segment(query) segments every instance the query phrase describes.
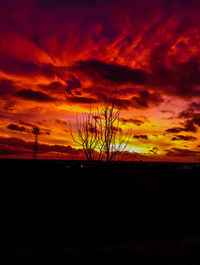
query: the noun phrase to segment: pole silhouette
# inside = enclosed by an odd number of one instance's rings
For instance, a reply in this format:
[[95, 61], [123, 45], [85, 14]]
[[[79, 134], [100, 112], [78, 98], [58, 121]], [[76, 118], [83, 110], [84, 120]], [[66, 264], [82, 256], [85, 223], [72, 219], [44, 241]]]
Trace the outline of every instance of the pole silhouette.
[[36, 127], [33, 129], [33, 133], [35, 136], [35, 140], [34, 144], [33, 157], [34, 160], [37, 160], [38, 144], [38, 136], [40, 131], [38, 127]]

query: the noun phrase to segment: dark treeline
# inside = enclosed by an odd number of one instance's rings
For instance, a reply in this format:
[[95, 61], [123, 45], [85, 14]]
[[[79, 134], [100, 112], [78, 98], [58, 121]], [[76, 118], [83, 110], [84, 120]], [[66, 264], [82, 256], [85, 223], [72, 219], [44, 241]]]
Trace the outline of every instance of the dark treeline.
[[179, 264], [181, 258], [183, 264], [188, 264], [189, 259], [195, 262], [199, 255], [199, 244], [198, 236], [200, 235], [199, 222], [200, 199], [199, 184], [200, 169], [199, 164], [124, 162], [112, 162], [90, 163], [86, 161], [58, 161], [0, 160], [0, 166], [1, 178], [0, 178], [3, 197], [3, 208], [2, 215], [6, 221], [3, 227], [4, 235], [2, 239], [5, 247], [1, 251], [6, 262], [16, 259], [19, 264], [26, 264], [33, 261], [37, 264], [57, 263], [62, 264], [82, 264], [86, 262], [94, 264]]

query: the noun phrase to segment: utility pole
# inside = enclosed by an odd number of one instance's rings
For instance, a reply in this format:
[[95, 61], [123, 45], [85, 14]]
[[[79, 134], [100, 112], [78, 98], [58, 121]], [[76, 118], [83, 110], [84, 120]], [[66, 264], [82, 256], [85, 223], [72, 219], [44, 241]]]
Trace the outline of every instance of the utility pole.
[[35, 136], [34, 148], [33, 153], [33, 159], [36, 160], [37, 158], [38, 144], [38, 136], [40, 132], [39, 128], [37, 127], [36, 126], [33, 130], [33, 133]]

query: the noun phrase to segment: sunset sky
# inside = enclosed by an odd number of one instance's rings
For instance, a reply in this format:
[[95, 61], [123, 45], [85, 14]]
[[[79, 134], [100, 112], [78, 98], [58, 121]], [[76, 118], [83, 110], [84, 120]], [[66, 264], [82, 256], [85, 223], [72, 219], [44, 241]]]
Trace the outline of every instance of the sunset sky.
[[0, 158], [32, 158], [34, 136], [32, 132], [34, 125], [40, 128], [38, 152], [39, 158], [60, 159], [83, 159], [83, 153], [71, 138], [68, 125], [69, 120], [73, 123], [76, 113], [87, 112], [91, 106], [94, 110], [98, 102], [98, 93], [117, 88], [120, 110], [120, 127], [124, 130], [133, 129], [129, 141], [127, 159], [150, 161], [177, 161], [200, 162], [200, 4], [200, 0], [14, 0], [0, 0]]

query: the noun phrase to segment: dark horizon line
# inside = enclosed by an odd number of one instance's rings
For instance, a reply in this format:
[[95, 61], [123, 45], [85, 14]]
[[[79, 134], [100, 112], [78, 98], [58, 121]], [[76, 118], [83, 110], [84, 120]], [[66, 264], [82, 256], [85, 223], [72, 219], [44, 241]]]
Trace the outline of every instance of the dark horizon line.
[[4, 161], [27, 161], [38, 162], [42, 161], [57, 162], [57, 161], [64, 162], [73, 162], [90, 163], [127, 163], [143, 163], [164, 164], [170, 163], [177, 164], [200, 164], [200, 162], [194, 162], [172, 161], [152, 161], [134, 160], [122, 160], [106, 161], [90, 160], [92, 161], [86, 160], [66, 159], [40, 159], [22, 158], [0, 158], [0, 163]]

